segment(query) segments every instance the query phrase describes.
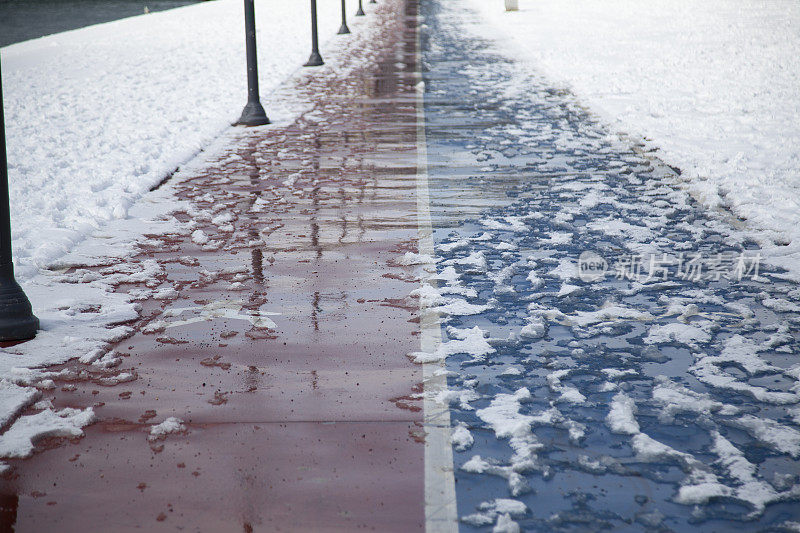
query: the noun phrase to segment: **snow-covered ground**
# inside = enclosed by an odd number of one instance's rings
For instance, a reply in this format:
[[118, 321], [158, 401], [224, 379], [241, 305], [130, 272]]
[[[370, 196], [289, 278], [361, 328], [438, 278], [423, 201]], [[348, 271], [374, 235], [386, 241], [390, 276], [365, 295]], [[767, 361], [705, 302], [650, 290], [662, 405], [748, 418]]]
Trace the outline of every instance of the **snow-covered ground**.
[[[125, 218], [131, 205], [161, 179], [189, 159], [237, 119], [246, 101], [246, 81], [242, 1], [218, 0], [158, 13], [144, 15], [41, 38], [2, 48], [2, 61], [9, 165], [14, 248], [18, 276], [24, 280], [71, 248], [107, 220]], [[309, 3], [265, 0], [256, 5], [261, 90], [268, 115], [273, 119], [287, 113], [270, 105], [268, 94], [306, 61], [310, 51]], [[338, 2], [319, 2], [319, 34], [323, 44], [333, 38], [340, 22]]]
[[[174, 199], [170, 185], [148, 192], [179, 166], [173, 182], [203, 167], [237, 136], [233, 127], [247, 99], [242, 4], [238, 0], [219, 0], [163, 12], [140, 16], [37, 39], [1, 48], [11, 191], [13, 246], [17, 274], [42, 324], [35, 340], [0, 350], [0, 428], [11, 426], [0, 438], [0, 458], [30, 455], [33, 440], [50, 435], [78, 435], [94, 418], [92, 411], [56, 410], [40, 400], [40, 390], [55, 387], [53, 379], [64, 375], [39, 368], [77, 358], [100, 369], [118, 364], [108, 345], [129, 335], [132, 329], [122, 323], [138, 318], [139, 300], [169, 293], [155, 288], [163, 281], [163, 268], [153, 261], [127, 259], [153, 236], [192, 233], [192, 225], [180, 223], [171, 213], [190, 207]], [[292, 91], [292, 79], [303, 76], [310, 49], [309, 3], [260, 0], [256, 5], [262, 102], [274, 124], [285, 124], [306, 110]], [[338, 2], [319, 2], [320, 46], [327, 68], [342, 70], [348, 41], [375, 28], [378, 17], [365, 17], [348, 21], [354, 36], [336, 37], [340, 16]], [[117, 284], [139, 280], [151, 288], [137, 294], [116, 293]], [[43, 411], [14, 421], [25, 408], [34, 404]], [[81, 267], [105, 265], [99, 275]], [[272, 125], [249, 130], [268, 130]]]
[[505, 13], [503, 0], [467, 0], [481, 15], [486, 29], [517, 57], [523, 58], [553, 82], [571, 89], [585, 105], [619, 131], [644, 140], [667, 163], [681, 169], [690, 191], [706, 205], [728, 207], [738, 216], [747, 220], [770, 259], [800, 278], [800, 89], [800, 3], [776, 0], [659, 0], [644, 2], [633, 0], [520, 0], [520, 11]]

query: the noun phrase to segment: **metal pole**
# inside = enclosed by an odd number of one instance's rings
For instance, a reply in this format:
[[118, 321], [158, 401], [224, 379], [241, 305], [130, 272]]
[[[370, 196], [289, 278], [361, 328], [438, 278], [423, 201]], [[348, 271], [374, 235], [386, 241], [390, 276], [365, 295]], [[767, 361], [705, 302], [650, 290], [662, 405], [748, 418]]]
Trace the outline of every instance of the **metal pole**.
[[246, 46], [247, 66], [248, 88], [248, 101], [236, 125], [255, 126], [269, 124], [269, 120], [261, 103], [259, 97], [257, 62], [255, 21], [254, 6], [254, 0], [244, 0], [244, 11]]
[[345, 4], [346, 0], [341, 0], [341, 7], [342, 23], [340, 28], [337, 33], [340, 34], [349, 34], [350, 32], [346, 22], [346, 6]]
[[316, 0], [311, 0], [311, 26], [312, 48], [310, 58], [304, 66], [319, 66], [325, 64], [319, 52], [318, 43], [317, 18], [317, 9]]
[[365, 14], [365, 12], [363, 10], [362, 4], [362, 0], [359, 0], [358, 10], [357, 11], [356, 16], [364, 16]]
[[0, 341], [13, 341], [33, 338], [39, 328], [39, 320], [33, 315], [31, 305], [26, 295], [15, 279], [12, 258], [9, 193], [2, 88], [2, 76], [0, 72]]
[[370, 3], [371, 4], [375, 4], [378, 2], [375, 0], [370, 0], [369, 4]]

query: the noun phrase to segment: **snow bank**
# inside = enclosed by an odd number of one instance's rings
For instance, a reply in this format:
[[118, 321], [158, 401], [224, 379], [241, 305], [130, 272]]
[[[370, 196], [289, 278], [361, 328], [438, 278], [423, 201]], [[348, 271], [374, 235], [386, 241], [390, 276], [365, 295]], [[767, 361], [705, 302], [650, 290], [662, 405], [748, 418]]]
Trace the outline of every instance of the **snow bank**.
[[727, 205], [739, 216], [751, 220], [751, 227], [762, 231], [759, 237], [769, 259], [800, 276], [800, 202], [798, 198], [800, 158], [800, 50], [800, 4], [792, 2], [759, 2], [755, 0], [688, 0], [640, 2], [633, 0], [520, 0], [520, 11], [505, 13], [502, 0], [468, 0], [487, 24], [474, 29], [501, 41], [513, 56], [523, 57], [557, 84], [567, 86], [616, 130], [645, 140], [649, 148], [659, 148], [659, 157], [682, 170], [690, 190], [708, 205]]
[[[19, 276], [23, 281], [35, 274], [38, 268], [60, 257], [93, 230], [112, 219], [125, 218], [132, 203], [177, 167], [183, 164], [237, 119], [247, 98], [242, 4], [234, 0], [220, 0], [126, 19], [36, 39], [2, 48], [2, 59], [15, 259]], [[265, 96], [275, 89], [307, 59], [310, 48], [308, 3], [265, 0], [256, 6], [261, 90]], [[333, 2], [319, 3], [320, 36], [323, 42], [332, 38], [338, 26], [338, 6]], [[269, 96], [263, 100], [269, 116], [280, 119], [288, 110], [271, 106]]]

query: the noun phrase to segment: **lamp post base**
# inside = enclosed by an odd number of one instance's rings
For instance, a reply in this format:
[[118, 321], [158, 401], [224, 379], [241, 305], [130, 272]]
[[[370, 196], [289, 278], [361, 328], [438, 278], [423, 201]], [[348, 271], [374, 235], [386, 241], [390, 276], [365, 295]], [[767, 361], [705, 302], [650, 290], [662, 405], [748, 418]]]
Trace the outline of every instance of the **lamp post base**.
[[361, 6], [360, 5], [356, 13], [356, 16], [365, 16], [365, 12], [363, 10]]
[[234, 125], [255, 126], [269, 124], [270, 122], [262, 105], [258, 102], [248, 102], [244, 108], [239, 120]]
[[0, 341], [14, 341], [32, 339], [39, 328], [39, 320], [33, 315], [31, 305], [23, 290], [15, 280], [11, 279], [0, 280]]
[[308, 60], [304, 65], [304, 66], [308, 67], [325, 65], [321, 55], [317, 52], [312, 52]]
[[337, 33], [338, 34], [347, 34], [351, 33], [348, 27], [345, 23], [343, 23]]

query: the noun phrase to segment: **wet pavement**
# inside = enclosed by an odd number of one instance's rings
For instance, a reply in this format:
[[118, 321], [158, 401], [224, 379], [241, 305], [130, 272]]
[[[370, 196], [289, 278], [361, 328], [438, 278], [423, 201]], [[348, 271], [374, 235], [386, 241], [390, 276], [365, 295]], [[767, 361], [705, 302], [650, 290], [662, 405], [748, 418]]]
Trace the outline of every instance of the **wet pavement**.
[[[178, 173], [167, 185], [190, 207], [176, 217], [197, 224], [191, 236], [154, 237], [133, 263], [150, 264], [150, 276], [129, 284], [127, 264], [72, 269], [63, 279], [78, 282], [93, 272], [125, 281], [117, 287], [141, 300], [143, 318], [135, 325], [136, 333], [103, 357], [110, 368], [73, 363], [62, 366], [56, 392], [44, 395], [57, 407], [94, 407], [98, 418], [79, 442], [45, 439], [42, 454], [15, 463], [3, 486], [9, 500], [6, 518], [19, 531], [147, 530], [230, 531], [420, 530], [424, 525], [422, 411], [414, 397], [421, 389], [422, 373], [405, 355], [420, 348], [417, 308], [405, 299], [418, 284], [412, 268], [397, 261], [416, 245], [416, 47], [415, 14], [398, 1], [382, 3], [376, 15], [382, 22], [374, 35], [355, 38], [339, 71], [326, 68], [311, 72], [293, 88], [309, 110], [288, 127], [245, 130], [200, 173]], [[172, 432], [153, 433], [153, 428], [173, 416], [181, 420]]]
[[[57, 407], [94, 407], [99, 420], [79, 440], [44, 439], [31, 459], [13, 461], [2, 483], [1, 520], [18, 531], [148, 530], [225, 531], [427, 530], [570, 531], [787, 531], [799, 520], [800, 393], [797, 363], [800, 289], [780, 272], [760, 262], [739, 220], [698, 206], [680, 187], [680, 175], [630, 141], [611, 134], [569, 94], [507, 57], [472, 31], [475, 15], [456, 4], [389, 0], [378, 5], [378, 33], [353, 40], [343, 69], [314, 71], [294, 87], [309, 109], [292, 125], [243, 131], [200, 172], [182, 171], [165, 185], [190, 206], [177, 216], [196, 225], [191, 236], [154, 237], [135, 261], [151, 275], [131, 283], [125, 263], [72, 269], [63, 279], [77, 283], [91, 274], [128, 279], [117, 287], [143, 304], [136, 331], [93, 364], [61, 365], [56, 390], [44, 395]], [[584, 251], [610, 270], [596, 277], [579, 276], [575, 266]], [[447, 483], [454, 483], [458, 524], [449, 520]], [[435, 449], [439, 430], [453, 430], [453, 449]], [[433, 386], [446, 375], [448, 393]]]

